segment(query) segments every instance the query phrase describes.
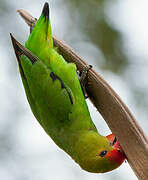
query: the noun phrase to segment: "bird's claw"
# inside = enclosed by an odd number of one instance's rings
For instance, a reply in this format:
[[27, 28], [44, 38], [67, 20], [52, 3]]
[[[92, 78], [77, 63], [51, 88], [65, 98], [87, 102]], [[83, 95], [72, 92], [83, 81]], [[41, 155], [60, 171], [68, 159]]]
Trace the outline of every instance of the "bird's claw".
[[87, 83], [86, 79], [88, 71], [92, 68], [92, 65], [86, 65], [83, 69], [78, 75], [79, 75], [79, 78], [81, 86], [85, 99], [87, 99], [89, 97], [87, 92], [86, 89], [86, 83]]

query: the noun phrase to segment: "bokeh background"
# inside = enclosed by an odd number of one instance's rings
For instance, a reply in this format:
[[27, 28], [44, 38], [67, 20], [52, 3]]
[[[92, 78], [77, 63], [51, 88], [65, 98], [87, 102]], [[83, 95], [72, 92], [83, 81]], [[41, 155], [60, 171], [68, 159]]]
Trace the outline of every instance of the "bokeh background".
[[[121, 97], [134, 115], [145, 132], [148, 136], [148, 122], [147, 124], [148, 108], [148, 31], [147, 33], [148, 25], [148, 1], [132, 0], [76, 0], [50, 0], [51, 13], [51, 17], [53, 32], [56, 36], [64, 40], [83, 58], [97, 70]], [[43, 179], [50, 180], [79, 180], [133, 180], [137, 179], [130, 167], [128, 163], [124, 163], [121, 167], [111, 172], [104, 174], [92, 174], [84, 171], [66, 154], [56, 146], [50, 138], [46, 135], [44, 131], [35, 119], [32, 114], [27, 101], [18, 71], [16, 60], [12, 47], [9, 34], [11, 32], [20, 42], [24, 43], [28, 36], [29, 30], [27, 26], [17, 13], [16, 10], [22, 8], [32, 13], [34, 17], [39, 17], [44, 3], [44, 0], [0, 0], [0, 179], [9, 180], [39, 180]], [[95, 108], [94, 108], [88, 100], [89, 107], [93, 118], [99, 131], [104, 135], [111, 133], [109, 129]]]

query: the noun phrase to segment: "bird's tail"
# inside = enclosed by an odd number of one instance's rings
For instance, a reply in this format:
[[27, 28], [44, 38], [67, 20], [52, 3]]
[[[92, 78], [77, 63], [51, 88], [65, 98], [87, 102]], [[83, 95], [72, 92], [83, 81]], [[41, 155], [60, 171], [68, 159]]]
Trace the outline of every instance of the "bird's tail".
[[48, 48], [53, 48], [53, 42], [51, 26], [49, 15], [49, 6], [47, 2], [44, 5], [42, 12], [42, 13], [35, 26], [27, 41], [26, 42], [25, 47], [31, 51], [32, 52], [36, 54], [36, 52], [40, 51], [42, 48], [46, 48], [48, 45]]

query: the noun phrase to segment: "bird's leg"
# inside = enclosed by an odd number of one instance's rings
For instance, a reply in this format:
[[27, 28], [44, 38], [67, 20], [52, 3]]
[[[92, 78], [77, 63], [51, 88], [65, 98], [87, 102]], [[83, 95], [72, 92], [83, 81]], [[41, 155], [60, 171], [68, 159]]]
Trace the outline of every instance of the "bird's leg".
[[87, 81], [86, 80], [87, 74], [90, 68], [91, 70], [92, 66], [93, 65], [86, 65], [80, 73], [78, 70], [77, 74], [78, 72], [79, 79], [81, 86], [85, 99], [87, 99], [89, 97], [87, 93], [86, 88], [85, 89]]

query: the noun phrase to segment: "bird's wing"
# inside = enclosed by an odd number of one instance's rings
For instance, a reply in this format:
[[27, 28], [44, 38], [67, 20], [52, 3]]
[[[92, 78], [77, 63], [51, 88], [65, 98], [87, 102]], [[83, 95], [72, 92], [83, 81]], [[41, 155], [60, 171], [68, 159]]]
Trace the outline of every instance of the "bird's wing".
[[[31, 62], [27, 57], [23, 55], [21, 58], [21, 65], [24, 73], [23, 77], [22, 77], [26, 92], [29, 101], [33, 111], [35, 115], [39, 120], [42, 125], [44, 120], [41, 119], [47, 119], [53, 123], [57, 123], [57, 125], [61, 123], [65, 123], [65, 121], [67, 121], [73, 105], [74, 100], [73, 99], [72, 92], [67, 88], [66, 87], [60, 78], [53, 72], [48, 68], [47, 68], [45, 64], [39, 60], [34, 63]], [[40, 113], [40, 117], [38, 117], [39, 115]], [[50, 123], [49, 121], [49, 125], [50, 127]]]
[[[97, 131], [91, 119], [86, 102], [85, 102], [83, 94], [80, 85], [79, 81], [76, 74], [76, 68], [74, 64], [66, 63], [64, 59], [59, 55], [53, 51], [48, 49], [48, 51], [44, 51], [44, 59], [50, 59], [50, 66], [48, 62], [43, 61], [42, 57], [39, 53], [38, 57], [33, 54], [27, 49], [23, 46], [11, 35], [12, 41], [15, 51], [20, 69], [21, 75], [24, 85], [27, 97], [30, 104], [32, 110], [35, 116], [44, 128], [49, 126], [53, 129], [59, 126], [59, 127], [68, 126], [68, 128], [75, 131], [85, 129], [93, 129]], [[51, 57], [48, 57], [50, 53]], [[50, 69], [51, 63], [52, 67]]]

